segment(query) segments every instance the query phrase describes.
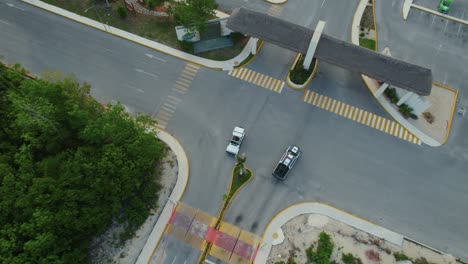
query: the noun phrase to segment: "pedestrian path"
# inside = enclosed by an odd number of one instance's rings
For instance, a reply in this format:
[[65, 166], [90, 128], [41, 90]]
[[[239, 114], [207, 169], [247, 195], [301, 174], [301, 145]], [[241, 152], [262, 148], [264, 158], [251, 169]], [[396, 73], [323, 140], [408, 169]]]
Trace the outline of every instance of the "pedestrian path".
[[245, 264], [252, 263], [257, 252], [261, 239], [259, 236], [237, 227], [226, 222], [221, 222], [220, 227], [215, 227], [217, 220], [215, 217], [208, 214], [181, 202], [180, 201], [174, 209], [165, 229], [164, 234], [165, 238], [164, 243], [156, 246], [150, 258], [156, 260], [152, 263], [162, 263], [161, 261], [163, 256], [167, 256], [171, 253], [166, 251], [168, 243], [177, 244], [172, 242], [174, 239], [190, 246], [199, 251], [203, 251], [210, 242], [212, 245], [208, 254], [227, 263]]
[[398, 123], [366, 111], [317, 93], [306, 89], [302, 97], [303, 102], [310, 104], [344, 117], [350, 119], [359, 123], [376, 129], [410, 142], [421, 146], [421, 140], [415, 136]]
[[246, 68], [242, 67], [243, 68], [238, 68], [233, 70], [228, 73], [229, 75], [234, 77], [254, 84], [273, 91], [279, 93], [281, 93], [283, 89], [285, 83], [282, 81]]
[[192, 82], [200, 67], [194, 64], [187, 63], [184, 69], [176, 81], [172, 90], [173, 93], [167, 96], [162, 105], [158, 110], [155, 117], [157, 124], [156, 126], [161, 129], [165, 129], [176, 110], [176, 109], [182, 98], [178, 98], [188, 92]]
[[267, 12], [267, 13], [269, 16], [278, 17], [280, 16], [284, 8], [283, 6], [274, 4], [272, 5], [271, 6]]

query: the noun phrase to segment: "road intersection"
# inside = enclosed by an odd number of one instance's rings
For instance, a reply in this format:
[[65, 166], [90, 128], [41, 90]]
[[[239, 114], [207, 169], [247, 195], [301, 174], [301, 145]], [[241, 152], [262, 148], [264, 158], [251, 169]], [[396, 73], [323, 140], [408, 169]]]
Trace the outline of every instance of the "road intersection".
[[[232, 77], [227, 72], [195, 67], [191, 64], [107, 34], [14, 0], [0, 0], [0, 58], [8, 63], [19, 62], [36, 75], [46, 70], [58, 70], [76, 75], [79, 80], [91, 83], [93, 96], [104, 102], [120, 101], [132, 112], [143, 112], [159, 118], [160, 125], [180, 140], [190, 160], [190, 180], [182, 201], [211, 215], [216, 215], [220, 210], [234, 160], [223, 151], [233, 126], [240, 125], [246, 128], [247, 136], [241, 150], [247, 154], [247, 164], [255, 173], [253, 180], [235, 197], [225, 217], [226, 221], [248, 231], [261, 235], [269, 220], [282, 209], [292, 204], [305, 201], [315, 201], [327, 203], [464, 259], [468, 259], [466, 250], [468, 186], [464, 171], [468, 170], [468, 142], [463, 134], [468, 128], [467, 117], [455, 117], [451, 137], [446, 145], [436, 149], [410, 143], [301, 101], [304, 92], [283, 88], [266, 89], [258, 85], [258, 78], [284, 79], [296, 53], [266, 43], [247, 69], [260, 75], [238, 74], [252, 82]], [[413, 10], [406, 22], [402, 19], [400, 1], [376, 1], [377, 26], [379, 33], [379, 48], [390, 47], [394, 56], [433, 69], [435, 80], [459, 89], [462, 105], [468, 101], [465, 82], [468, 60], [467, 49], [468, 28]], [[359, 1], [317, 0], [288, 1], [276, 16], [310, 28], [320, 20], [328, 21], [325, 33], [349, 41], [349, 25]], [[313, 91], [387, 119], [391, 119], [373, 99], [358, 75], [321, 62], [317, 75], [308, 88]], [[287, 180], [283, 182], [273, 179], [271, 172], [284, 149], [291, 144], [301, 145], [303, 155]], [[272, 6], [261, 0], [238, 1], [220, 0], [220, 6], [227, 10], [241, 6], [268, 13]], [[168, 251], [176, 252], [180, 249], [176, 246]]]

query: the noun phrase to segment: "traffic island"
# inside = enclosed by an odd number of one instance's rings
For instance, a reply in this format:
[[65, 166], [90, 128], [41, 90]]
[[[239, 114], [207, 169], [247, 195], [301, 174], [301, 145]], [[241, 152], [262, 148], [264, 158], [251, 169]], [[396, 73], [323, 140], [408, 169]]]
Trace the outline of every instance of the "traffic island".
[[254, 263], [265, 263], [266, 259], [270, 263], [344, 263], [404, 263], [400, 261], [408, 260], [412, 263], [456, 263], [456, 258], [450, 255], [424, 245], [411, 239], [326, 204], [309, 202], [292, 205], [277, 215], [267, 227], [261, 248], [258, 253]]
[[297, 90], [301, 90], [307, 87], [307, 85], [311, 82], [315, 75], [318, 67], [318, 61], [314, 57], [309, 69], [305, 69], [303, 65], [304, 61], [304, 55], [298, 53], [295, 58], [294, 62], [291, 67], [286, 78], [286, 82], [288, 85], [290, 87]]
[[[231, 178], [231, 182], [229, 187], [228, 192], [224, 197], [224, 203], [222, 208], [218, 216], [217, 221], [214, 228], [219, 231], [222, 221], [229, 205], [236, 194], [250, 181], [253, 176], [252, 170], [246, 167], [242, 164], [245, 162], [246, 157], [241, 155], [236, 157], [237, 158], [237, 162], [232, 171]], [[204, 264], [205, 260], [209, 253], [212, 247], [212, 243], [208, 243], [204, 250], [199, 259], [199, 264]]]
[[[433, 82], [430, 95], [426, 96], [421, 96], [409, 91], [396, 87], [387, 84], [364, 75], [360, 75], [371, 93], [377, 101], [392, 118], [407, 130], [392, 131], [394, 128], [390, 128], [393, 134], [402, 134], [409, 133], [413, 135], [426, 145], [433, 147], [437, 147], [445, 144], [449, 137], [454, 112], [458, 95], [458, 91], [444, 85]], [[366, 44], [370, 49], [372, 45], [368, 45], [363, 42], [363, 31], [361, 23], [373, 28], [375, 32], [373, 32], [372, 37], [375, 41], [375, 48], [378, 48], [377, 33], [375, 22], [374, 0], [361, 0], [356, 10], [351, 29], [351, 42], [356, 45]], [[392, 57], [390, 49], [384, 48], [382, 54]], [[367, 18], [363, 18], [367, 10]]]

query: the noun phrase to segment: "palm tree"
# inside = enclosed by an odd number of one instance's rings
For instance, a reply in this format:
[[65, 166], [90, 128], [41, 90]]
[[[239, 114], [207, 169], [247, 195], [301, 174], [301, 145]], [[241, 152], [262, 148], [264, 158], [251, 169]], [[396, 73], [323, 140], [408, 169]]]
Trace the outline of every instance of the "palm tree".
[[244, 164], [247, 158], [244, 152], [240, 155], [236, 155], [236, 158], [237, 162], [235, 166], [238, 167], [239, 171], [239, 175], [243, 175], [245, 171], [245, 168]]

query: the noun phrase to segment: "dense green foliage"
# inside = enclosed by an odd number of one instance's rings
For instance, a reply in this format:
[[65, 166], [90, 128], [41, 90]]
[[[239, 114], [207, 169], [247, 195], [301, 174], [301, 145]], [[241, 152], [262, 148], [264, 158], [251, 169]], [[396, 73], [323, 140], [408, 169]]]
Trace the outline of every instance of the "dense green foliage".
[[120, 18], [121, 17], [123, 19], [127, 17], [127, 11], [126, 7], [122, 4], [121, 3], [117, 3], [116, 5], [117, 9], [117, 12]]
[[315, 66], [316, 60], [315, 58], [313, 59], [309, 68], [309, 70], [306, 70], [303, 66], [305, 56], [301, 55], [301, 56], [291, 71], [289, 76], [291, 81], [296, 84], [301, 85], [306, 83], [309, 78], [312, 74]]
[[170, 12], [173, 16], [177, 24], [181, 25], [185, 27], [191, 31], [197, 31], [202, 32], [206, 30], [206, 24], [208, 20], [215, 17], [215, 10], [218, 6], [215, 0], [186, 0], [184, 1], [176, 1], [173, 7], [171, 7]]
[[406, 256], [403, 252], [396, 252], [393, 254], [396, 261], [412, 260], [410, 258]]
[[309, 262], [313, 262], [317, 264], [329, 264], [330, 262], [330, 258], [332, 254], [334, 246], [334, 244], [332, 240], [331, 239], [330, 235], [324, 232], [321, 232], [319, 236], [318, 246], [316, 251], [313, 250], [313, 246], [309, 247], [311, 248], [306, 249], [306, 254]]
[[163, 155], [163, 146], [155, 137], [154, 133], [146, 132], [144, 127], [152, 123], [148, 117], [141, 116], [134, 119], [124, 112], [121, 105], [103, 107], [91, 97], [89, 84], [80, 85], [72, 77], [57, 81], [37, 80], [26, 78], [20, 73], [8, 69], [0, 65], [0, 263], [86, 263], [90, 238], [106, 230], [114, 219], [126, 224], [128, 230], [133, 230], [143, 223], [156, 200], [159, 187], [156, 178], [156, 164]]

